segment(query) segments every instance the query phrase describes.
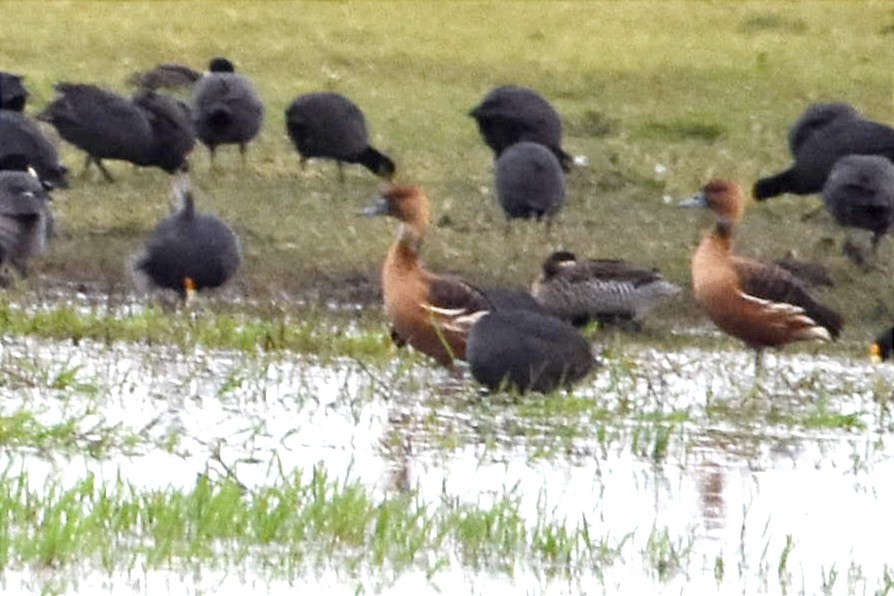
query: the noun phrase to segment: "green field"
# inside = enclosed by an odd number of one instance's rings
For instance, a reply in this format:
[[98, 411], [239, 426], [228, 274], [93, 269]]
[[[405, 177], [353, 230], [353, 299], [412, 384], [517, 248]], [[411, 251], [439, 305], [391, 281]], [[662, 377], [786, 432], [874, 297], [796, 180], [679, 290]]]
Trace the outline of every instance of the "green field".
[[[92, 82], [126, 93], [129, 74], [161, 62], [179, 62], [202, 68], [210, 56], [227, 55], [256, 83], [266, 103], [266, 123], [244, 169], [235, 150], [221, 152], [219, 172], [210, 172], [205, 148], [198, 146], [192, 156], [194, 181], [201, 192], [201, 206], [230, 220], [242, 238], [248, 258], [229, 295], [258, 299], [256, 303], [332, 300], [376, 304], [377, 270], [392, 235], [393, 222], [365, 220], [354, 215], [383, 185], [357, 165], [340, 184], [333, 163], [315, 162], [303, 173], [283, 127], [283, 110], [296, 94], [328, 88], [350, 96], [365, 110], [376, 146], [398, 162], [398, 181], [424, 186], [433, 202], [436, 222], [424, 252], [432, 270], [458, 272], [477, 283], [527, 284], [550, 249], [564, 247], [589, 256], [619, 257], [660, 268], [672, 281], [688, 286], [688, 258], [707, 219], [666, 205], [662, 196], [687, 197], [712, 176], [731, 177], [749, 189], [758, 176], [777, 172], [787, 165], [786, 129], [810, 101], [849, 101], [874, 120], [891, 121], [894, 10], [884, 2], [314, 2], [310, 3], [248, 2], [4, 2], [0, 68], [26, 75], [34, 114], [52, 99], [55, 80]], [[27, 289], [36, 291], [73, 282], [101, 294], [119, 295], [133, 290], [123, 264], [171, 204], [167, 174], [112, 163], [118, 182], [108, 185], [94, 172], [79, 178], [83, 155], [63, 143], [63, 160], [75, 173], [71, 189], [57, 194], [54, 206], [60, 228], [50, 253], [36, 264]], [[567, 151], [588, 157], [591, 165], [570, 174], [567, 204], [549, 235], [535, 223], [515, 222], [508, 236], [492, 191], [492, 159], [467, 113], [492, 86], [510, 83], [532, 86], [549, 98], [564, 117]], [[862, 273], [839, 254], [844, 233], [825, 215], [803, 223], [800, 217], [818, 203], [814, 197], [788, 197], [749, 207], [738, 245], [742, 253], [774, 259], [788, 250], [829, 265], [838, 284], [824, 298], [849, 320], [844, 338], [859, 339], [892, 319], [892, 240], [882, 243], [877, 271]], [[661, 310], [650, 324], [657, 329], [703, 320], [685, 295], [680, 308]]]

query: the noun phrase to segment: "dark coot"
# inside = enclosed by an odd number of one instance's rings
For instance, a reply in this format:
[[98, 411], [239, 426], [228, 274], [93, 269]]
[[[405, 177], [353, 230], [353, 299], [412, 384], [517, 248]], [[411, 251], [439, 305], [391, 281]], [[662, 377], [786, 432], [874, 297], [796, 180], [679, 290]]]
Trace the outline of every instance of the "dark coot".
[[549, 392], [561, 387], [568, 387], [588, 374], [596, 364], [588, 341], [572, 326], [553, 317], [522, 309], [492, 311], [476, 322], [469, 334], [466, 356], [473, 376], [477, 381], [491, 390], [506, 389], [522, 392], [528, 391]]
[[151, 287], [170, 289], [176, 291], [185, 297], [190, 289], [200, 290], [219, 287], [230, 279], [241, 265], [241, 250], [238, 238], [229, 226], [221, 219], [211, 214], [199, 213], [195, 210], [193, 193], [186, 175], [181, 173], [175, 181], [174, 192], [181, 205], [178, 211], [160, 222], [147, 240], [144, 251], [134, 260], [133, 267], [138, 279]]
[[197, 138], [208, 148], [213, 162], [215, 150], [219, 145], [237, 144], [244, 159], [248, 143], [254, 139], [261, 129], [263, 118], [263, 104], [255, 87], [249, 79], [242, 75], [235, 73], [232, 63], [224, 58], [216, 58], [211, 61], [208, 72], [194, 84], [192, 100], [193, 121]]
[[360, 164], [378, 176], [391, 180], [395, 171], [394, 162], [386, 155], [373, 148], [369, 143], [366, 121], [363, 113], [357, 105], [343, 95], [327, 92], [316, 92], [297, 97], [286, 110], [286, 126], [288, 134], [301, 158], [302, 167], [311, 158], [322, 158], [334, 160], [339, 164], [340, 176], [343, 163]]

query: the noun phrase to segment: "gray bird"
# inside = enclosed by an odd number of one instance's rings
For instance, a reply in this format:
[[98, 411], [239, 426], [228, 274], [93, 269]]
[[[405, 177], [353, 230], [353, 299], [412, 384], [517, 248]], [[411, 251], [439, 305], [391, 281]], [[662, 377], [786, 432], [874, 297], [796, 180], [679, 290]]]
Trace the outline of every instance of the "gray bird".
[[8, 110], [22, 112], [27, 101], [28, 93], [22, 83], [22, 76], [11, 73], [0, 71], [0, 110]]
[[340, 176], [343, 180], [342, 163], [352, 163], [361, 164], [376, 175], [391, 180], [395, 171], [394, 162], [387, 156], [370, 146], [365, 118], [359, 107], [347, 98], [339, 94], [326, 92], [316, 92], [297, 97], [286, 110], [286, 126], [288, 134], [300, 156], [302, 168], [310, 158], [323, 158], [335, 160], [338, 164]]
[[[0, 173], [0, 266], [10, 265], [23, 277], [27, 275], [27, 262], [46, 251], [48, 237], [52, 227], [52, 218], [49, 205], [50, 195], [34, 174], [19, 171], [3, 170]], [[10, 280], [3, 271], [0, 275], [0, 284], [7, 285]]]
[[210, 61], [209, 71], [196, 82], [193, 88], [192, 104], [194, 125], [198, 139], [207, 146], [213, 163], [216, 146], [226, 144], [238, 144], [244, 161], [247, 144], [260, 132], [263, 119], [263, 104], [253, 84], [243, 75], [235, 73], [232, 63], [224, 58], [216, 58]]
[[638, 329], [641, 321], [649, 312], [664, 301], [680, 292], [680, 287], [666, 280], [657, 270], [643, 268], [621, 260], [600, 259], [578, 260], [573, 253], [566, 251], [555, 251], [544, 261], [541, 274], [532, 286], [532, 295], [552, 314], [577, 326], [583, 326], [593, 320], [605, 323], [632, 323], [634, 329]]
[[231, 228], [221, 219], [213, 215], [196, 212], [193, 193], [186, 174], [181, 174], [175, 179], [174, 194], [180, 205], [179, 210], [159, 223], [146, 241], [145, 248], [133, 261], [133, 271], [140, 285], [175, 290], [185, 299], [194, 291], [219, 287], [229, 280], [241, 265], [241, 250], [239, 240]]
[[508, 218], [551, 218], [563, 205], [565, 197], [565, 177], [558, 160], [548, 148], [537, 143], [522, 141], [511, 146], [501, 153], [495, 164], [495, 183], [498, 200]]
[[163, 63], [149, 70], [135, 73], [128, 78], [127, 82], [134, 86], [151, 90], [156, 90], [161, 88], [172, 89], [190, 88], [197, 81], [201, 78], [202, 74], [185, 65], [170, 63]]
[[873, 155], [852, 155], [843, 157], [836, 162], [823, 188], [822, 194], [825, 206], [837, 223], [843, 226], [863, 229], [872, 233], [871, 247], [874, 254], [881, 239], [894, 225], [894, 164], [885, 157]]
[[486, 95], [479, 105], [468, 114], [475, 119], [485, 143], [492, 149], [497, 159], [508, 147], [522, 141], [534, 142], [545, 146], [553, 152], [565, 171], [569, 171], [574, 163], [573, 157], [561, 149], [562, 137], [562, 124], [558, 113], [546, 99], [532, 89], [520, 86], [508, 85], [495, 88]]
[[0, 110], [0, 160], [10, 156], [22, 156], [28, 164], [35, 169], [40, 180], [48, 186], [66, 188], [68, 184], [67, 176], [68, 171], [60, 162], [56, 148], [50, 140], [45, 136], [36, 123], [23, 113], [9, 110]]
[[37, 118], [53, 125], [61, 137], [87, 153], [85, 168], [93, 162], [108, 181], [115, 180], [102, 162], [103, 159], [124, 160], [139, 166], [158, 167], [171, 174], [184, 167], [186, 156], [193, 148], [195, 139], [188, 107], [182, 101], [148, 90], [140, 90], [130, 99], [92, 85], [67, 83], [56, 83], [57, 96]]
[[866, 119], [851, 105], [844, 103], [819, 103], [810, 105], [792, 126], [788, 134], [789, 149], [794, 159], [794, 164], [779, 174], [759, 179], [754, 186], [753, 195], [758, 200], [763, 200], [787, 193], [803, 195], [820, 192], [835, 163], [842, 157], [853, 154], [866, 155], [879, 155], [894, 161], [894, 128]]

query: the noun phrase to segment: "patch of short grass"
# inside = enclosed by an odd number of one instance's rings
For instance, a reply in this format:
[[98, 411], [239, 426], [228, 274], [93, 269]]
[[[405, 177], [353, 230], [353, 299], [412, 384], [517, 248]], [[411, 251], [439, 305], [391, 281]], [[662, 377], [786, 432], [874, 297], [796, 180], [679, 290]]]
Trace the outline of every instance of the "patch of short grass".
[[688, 567], [688, 560], [692, 552], [692, 535], [673, 536], [668, 528], [652, 528], [643, 554], [644, 560], [650, 567], [647, 571], [656, 575], [660, 581], [664, 582]]
[[103, 457], [113, 451], [126, 453], [133, 452], [141, 443], [140, 437], [116, 426], [94, 421], [89, 423], [85, 421], [87, 415], [81, 416], [66, 416], [60, 422], [48, 423], [41, 422], [29, 409], [23, 408], [10, 412], [0, 414], [0, 447], [11, 450], [21, 451], [32, 451], [42, 455], [59, 454], [81, 454], [96, 458]]
[[771, 31], [787, 34], [802, 34], [806, 32], [808, 28], [807, 23], [802, 19], [784, 14], [767, 12], [767, 13], [755, 14], [748, 16], [742, 20], [738, 30], [747, 33], [755, 33]]
[[713, 142], [723, 137], [726, 132], [722, 124], [703, 121], [695, 118], [687, 118], [667, 122], [659, 121], [647, 122], [641, 128], [639, 134], [645, 138], [656, 140], [662, 140], [680, 142], [688, 140], [707, 142]]
[[30, 489], [27, 475], [5, 473], [0, 488], [0, 569], [26, 567], [62, 569], [91, 562], [110, 572], [171, 567], [252, 568], [267, 578], [293, 579], [308, 571], [346, 566], [401, 571], [411, 567], [442, 566], [447, 552], [469, 567], [512, 575], [515, 565], [549, 568], [549, 574], [571, 577], [591, 569], [593, 565], [610, 566], [619, 555], [622, 544], [594, 537], [585, 519], [579, 525], [552, 521], [543, 516], [533, 525], [521, 514], [516, 499], [509, 494], [486, 507], [447, 499], [437, 506], [427, 506], [408, 493], [377, 498], [356, 482], [331, 480], [323, 468], [317, 467], [305, 474], [298, 473], [283, 478], [277, 483], [249, 492], [233, 478], [216, 479], [201, 474], [191, 488], [141, 491], [120, 481], [104, 484], [91, 475], [68, 487], [52, 483], [38, 490]]
[[[87, 340], [109, 343], [116, 341], [175, 345], [186, 348], [200, 346], [215, 349], [233, 349], [252, 352], [289, 350], [298, 353], [318, 355], [322, 358], [341, 356], [360, 358], [373, 362], [380, 361], [391, 353], [392, 347], [384, 328], [375, 319], [368, 324], [358, 326], [353, 318], [306, 308], [299, 317], [283, 312], [261, 316], [243, 312], [169, 312], [153, 306], [121, 314], [95, 309], [88, 310], [64, 304], [54, 304], [39, 310], [24, 309], [0, 299], [0, 323], [7, 333], [68, 340], [76, 343]], [[64, 384], [65, 378], [56, 380]]]

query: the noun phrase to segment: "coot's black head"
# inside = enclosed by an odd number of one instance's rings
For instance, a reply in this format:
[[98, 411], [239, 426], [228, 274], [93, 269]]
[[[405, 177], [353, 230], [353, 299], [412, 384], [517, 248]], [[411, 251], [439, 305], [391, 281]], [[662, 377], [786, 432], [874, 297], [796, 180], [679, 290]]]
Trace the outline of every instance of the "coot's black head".
[[28, 97], [28, 93], [22, 83], [22, 76], [11, 73], [4, 72], [0, 72], [0, 109], [21, 112], [23, 111]]
[[24, 155], [17, 153], [10, 154], [0, 157], [0, 171], [16, 171], [27, 172], [30, 164]]
[[227, 72], [231, 73], [235, 71], [234, 66], [231, 61], [223, 57], [214, 57], [209, 63], [209, 72], [222, 73]]

